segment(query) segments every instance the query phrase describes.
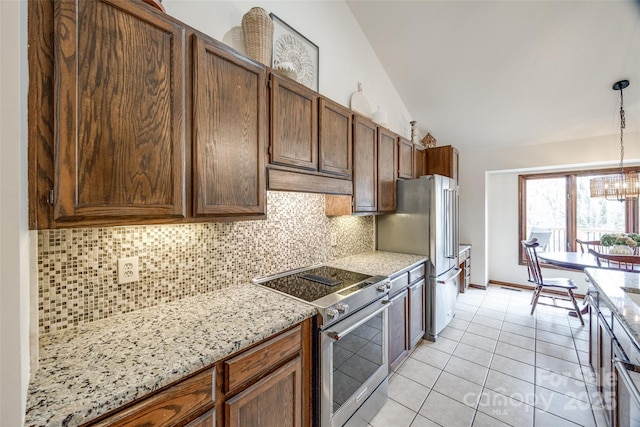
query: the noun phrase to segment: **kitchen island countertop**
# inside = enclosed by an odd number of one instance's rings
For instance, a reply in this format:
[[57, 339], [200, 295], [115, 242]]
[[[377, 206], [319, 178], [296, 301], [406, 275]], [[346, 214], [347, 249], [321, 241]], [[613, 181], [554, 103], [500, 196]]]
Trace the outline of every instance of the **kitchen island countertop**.
[[377, 275], [392, 276], [408, 270], [420, 263], [424, 263], [428, 258], [422, 255], [416, 255], [382, 251], [372, 251], [354, 255], [329, 262], [326, 264], [334, 267], [370, 275]]
[[74, 426], [88, 421], [182, 378], [316, 314], [315, 307], [250, 284], [229, 286], [221, 290], [96, 321], [42, 336], [39, 349], [40, 362], [38, 370], [32, 373], [27, 400], [26, 426]]
[[623, 288], [632, 293], [640, 294], [640, 273], [622, 271], [618, 270], [594, 268], [586, 268], [584, 271], [589, 278], [591, 284], [595, 286], [598, 291], [600, 296], [616, 316], [626, 328], [636, 345], [640, 347], [640, 307], [627, 294]]

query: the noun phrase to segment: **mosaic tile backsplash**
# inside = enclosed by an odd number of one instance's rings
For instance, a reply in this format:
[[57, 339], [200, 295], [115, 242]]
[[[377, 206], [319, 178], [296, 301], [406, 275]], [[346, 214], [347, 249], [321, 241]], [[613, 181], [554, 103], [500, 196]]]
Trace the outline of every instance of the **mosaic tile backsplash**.
[[[253, 278], [328, 261], [374, 249], [373, 217], [326, 217], [324, 213], [325, 195], [281, 192], [267, 192], [267, 220], [193, 224], [41, 230], [38, 234], [38, 300], [39, 334], [45, 333], [135, 310], [248, 282]], [[121, 285], [117, 284], [117, 259], [138, 256], [140, 281]], [[331, 246], [331, 235], [336, 236], [337, 246]]]

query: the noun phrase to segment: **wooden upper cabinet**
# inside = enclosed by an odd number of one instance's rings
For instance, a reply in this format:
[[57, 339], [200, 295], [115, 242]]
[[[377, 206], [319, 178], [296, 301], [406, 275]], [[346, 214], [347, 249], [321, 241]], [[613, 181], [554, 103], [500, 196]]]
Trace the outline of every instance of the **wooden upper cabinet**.
[[378, 173], [377, 177], [378, 199], [378, 212], [394, 212], [396, 209], [396, 168], [398, 163], [397, 156], [397, 135], [388, 130], [378, 127], [378, 148], [377, 165]]
[[414, 148], [414, 178], [418, 178], [421, 176], [426, 175], [426, 149], [422, 149]]
[[270, 137], [268, 179], [269, 190], [308, 192], [339, 195], [353, 195], [353, 186], [351, 181], [353, 173], [352, 112], [331, 100], [321, 97], [317, 93], [294, 81], [272, 72], [270, 82]]
[[449, 144], [448, 146], [444, 146], [426, 149], [426, 174], [437, 174], [453, 178], [458, 182], [458, 150]]
[[378, 211], [377, 198], [377, 127], [372, 121], [355, 115], [354, 122], [353, 140], [354, 150], [354, 175], [353, 179], [354, 197], [353, 208], [354, 212], [374, 212]]
[[319, 102], [319, 135], [318, 139], [319, 147], [319, 171], [325, 173], [336, 175], [348, 179], [352, 178], [353, 161], [352, 158], [353, 149], [352, 138], [352, 121], [353, 113], [348, 109], [324, 97], [320, 97]]
[[264, 66], [231, 52], [218, 42], [198, 36], [194, 36], [193, 97], [193, 178], [194, 216], [211, 215], [242, 215], [265, 214], [265, 179], [264, 150], [266, 135], [266, 70]]
[[270, 163], [313, 171], [318, 171], [318, 139], [317, 124], [318, 112], [317, 93], [287, 78], [280, 77], [276, 73], [271, 73], [270, 83], [271, 87], [270, 98], [271, 111], [270, 130]]
[[54, 124], [54, 219], [58, 221], [79, 221], [85, 218], [170, 217], [185, 217], [185, 28], [146, 7], [130, 2], [103, 0], [87, 1], [57, 0], [55, 4], [54, 57]]
[[413, 142], [399, 136], [398, 141], [398, 178], [408, 179], [412, 179], [414, 176], [414, 146]]

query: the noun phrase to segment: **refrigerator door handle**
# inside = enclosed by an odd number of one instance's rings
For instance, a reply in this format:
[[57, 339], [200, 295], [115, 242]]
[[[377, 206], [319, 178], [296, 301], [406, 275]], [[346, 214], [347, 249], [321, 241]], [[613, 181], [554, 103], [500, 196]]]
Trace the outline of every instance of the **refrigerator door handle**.
[[457, 216], [457, 207], [455, 201], [456, 190], [454, 189], [448, 188], [444, 190], [445, 206], [445, 213], [446, 211], [445, 220], [446, 240], [445, 247], [447, 252], [446, 254], [446, 258], [451, 259], [457, 259], [458, 254], [456, 250], [455, 243], [457, 239], [457, 233], [455, 225], [455, 219]]
[[440, 284], [444, 284], [450, 281], [460, 274], [461, 270], [459, 267], [453, 267], [455, 268], [451, 269], [449, 273], [446, 273], [446, 276], [440, 276], [436, 279], [436, 283]]

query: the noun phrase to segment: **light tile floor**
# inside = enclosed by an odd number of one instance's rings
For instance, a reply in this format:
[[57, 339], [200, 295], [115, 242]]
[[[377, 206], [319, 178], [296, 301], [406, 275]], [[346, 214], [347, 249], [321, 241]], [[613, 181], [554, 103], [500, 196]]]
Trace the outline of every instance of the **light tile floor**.
[[588, 363], [588, 317], [583, 327], [578, 320], [568, 316], [566, 310], [551, 307], [539, 306], [533, 316], [529, 315], [532, 292], [493, 285], [486, 290], [470, 289], [459, 295], [455, 317], [435, 342], [421, 341], [406, 360], [389, 377], [389, 400], [369, 425], [374, 427], [473, 426], [520, 426], [606, 426], [602, 410], [598, 405], [593, 374]]

